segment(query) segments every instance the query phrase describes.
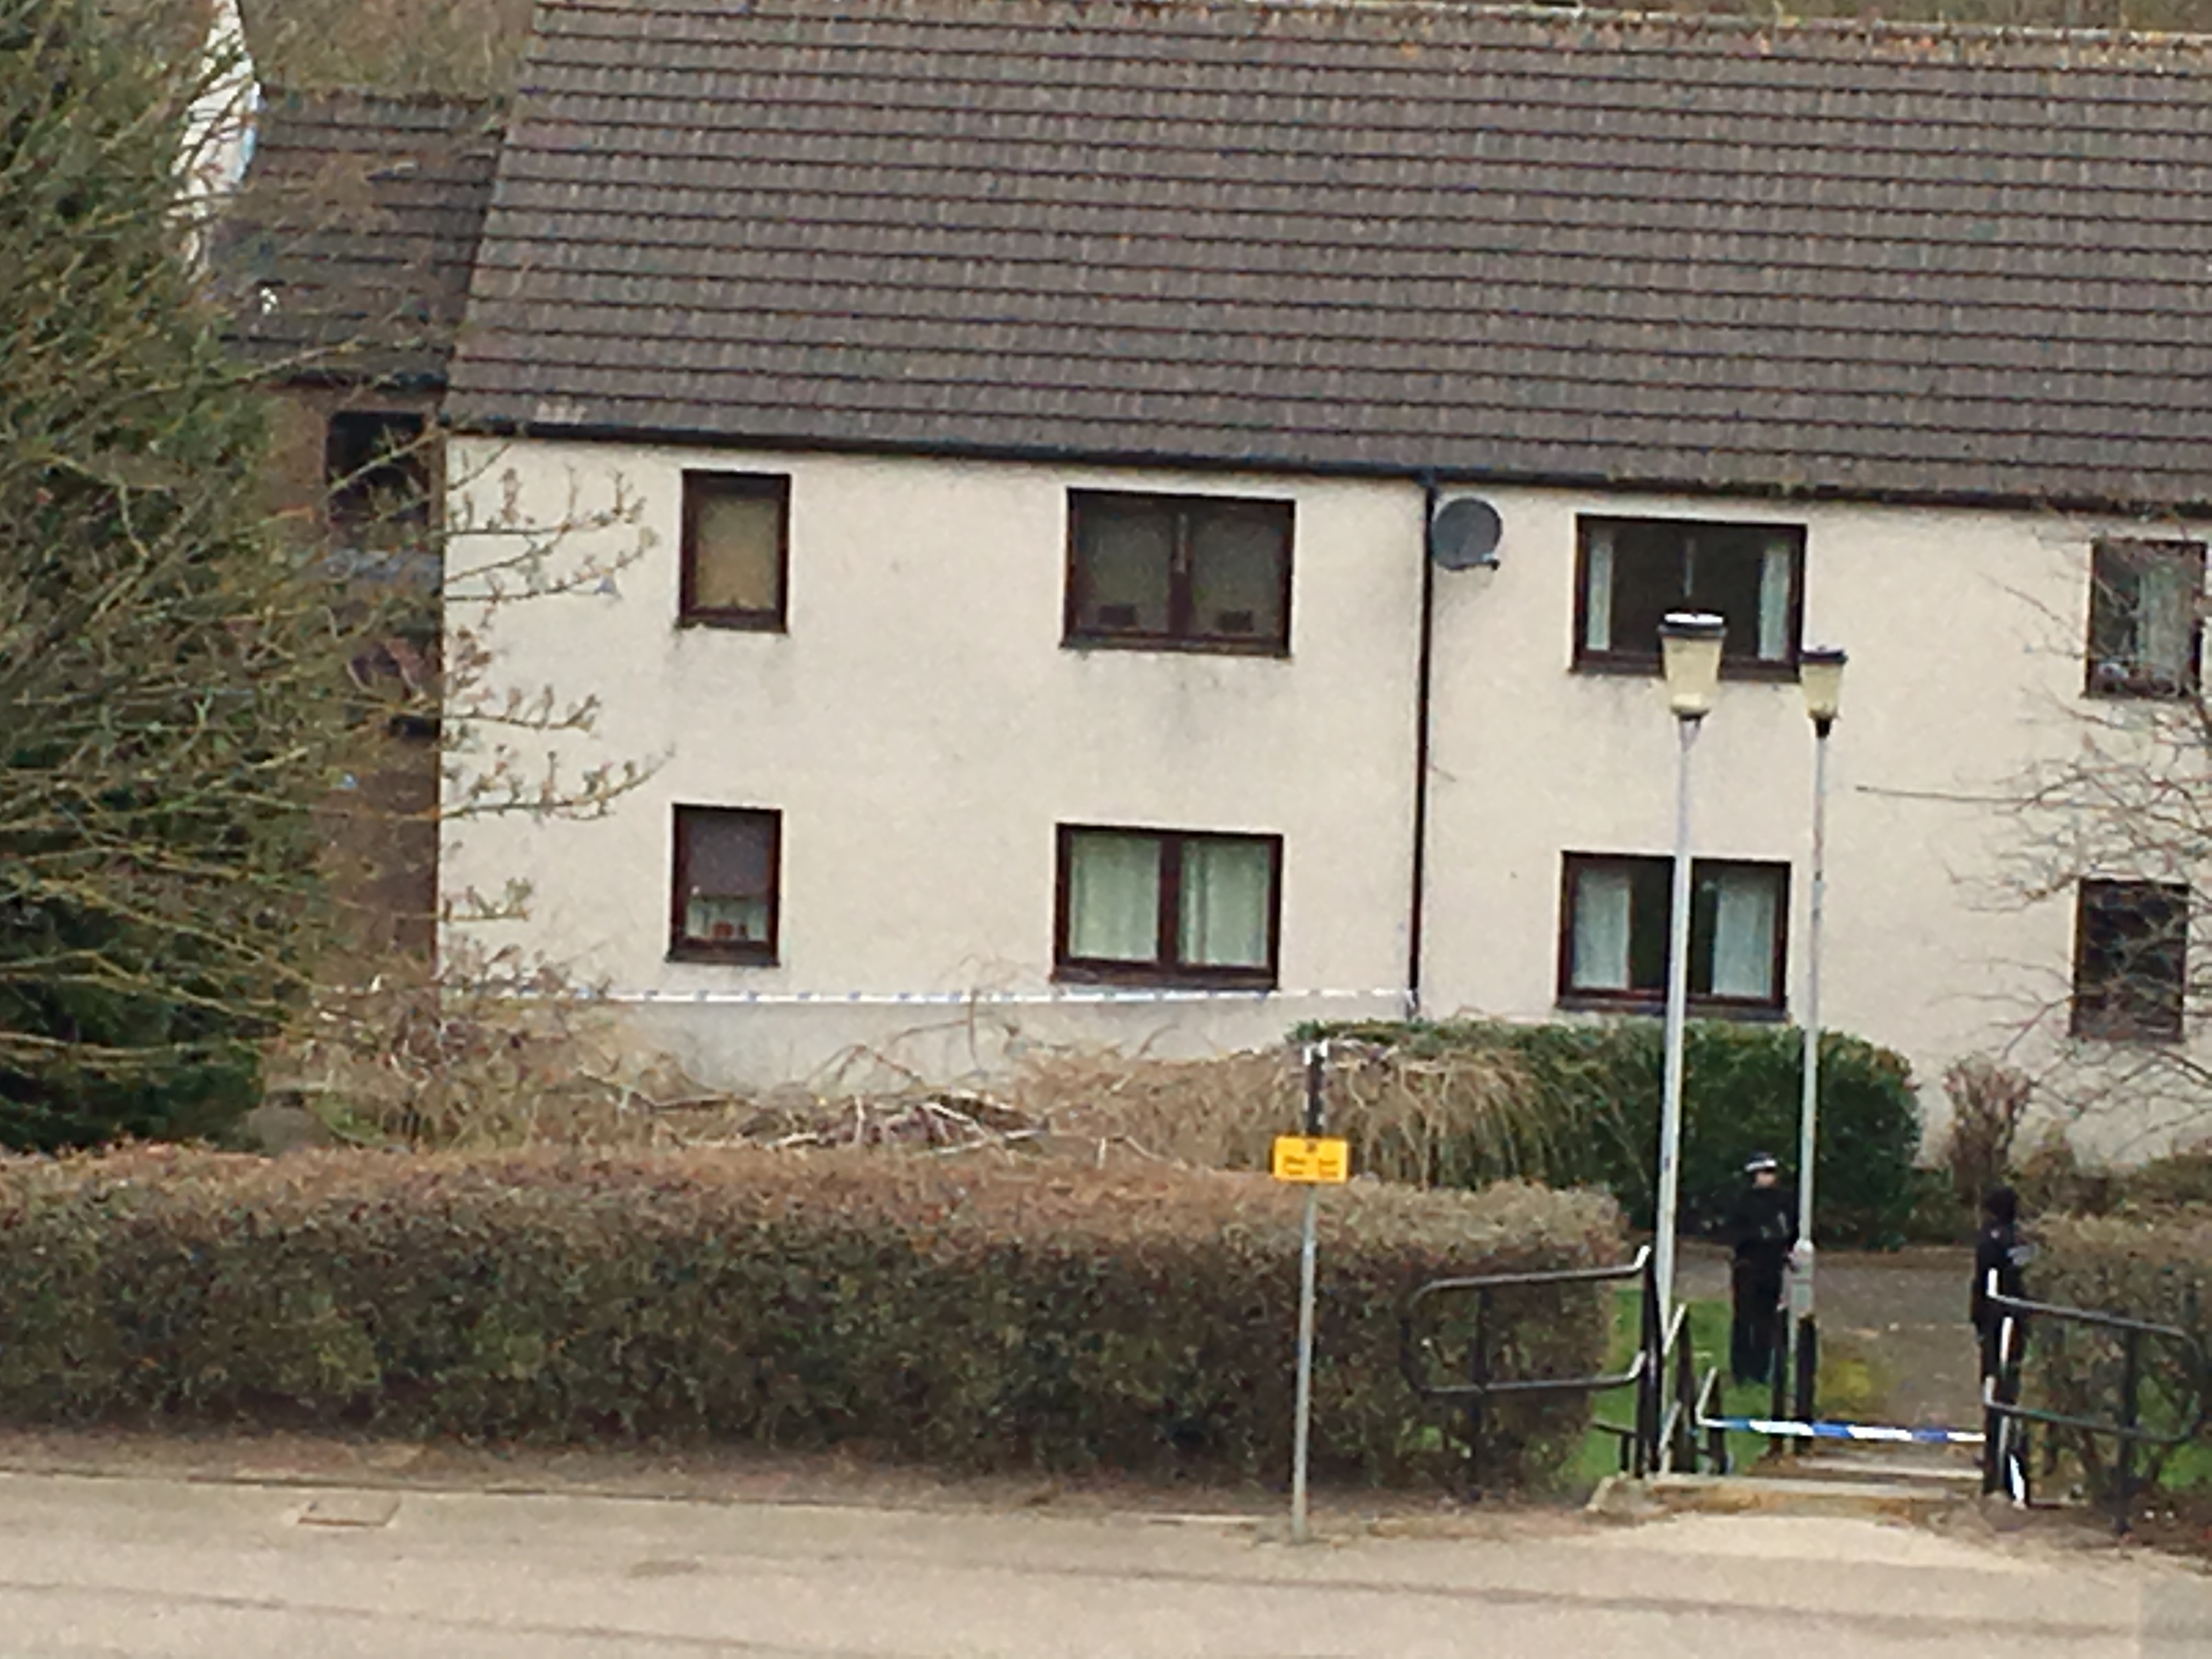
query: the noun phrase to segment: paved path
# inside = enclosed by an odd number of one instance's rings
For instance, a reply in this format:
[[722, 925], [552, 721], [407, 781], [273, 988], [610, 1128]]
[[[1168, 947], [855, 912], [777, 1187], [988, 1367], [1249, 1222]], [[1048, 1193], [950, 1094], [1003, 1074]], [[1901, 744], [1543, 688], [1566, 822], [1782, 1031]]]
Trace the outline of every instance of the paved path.
[[1115, 1516], [924, 1513], [825, 1507], [267, 1486], [0, 1474], [0, 1654], [47, 1659], [595, 1659], [724, 1655], [775, 1659], [1426, 1659], [1426, 1656], [1661, 1659], [1782, 1650], [1825, 1659], [2184, 1659], [2212, 1651], [2212, 1583], [2164, 1562], [2014, 1540], [1990, 1545], [1861, 1521], [1699, 1516], [1626, 1527], [1552, 1516], [1490, 1518], [1470, 1537], [1348, 1535], [1295, 1549], [1245, 1525]]
[[[1821, 1252], [1818, 1270], [1819, 1321], [1825, 1349], [1865, 1360], [1874, 1367], [1886, 1421], [1976, 1426], [1979, 1413], [1974, 1341], [1966, 1315], [1972, 1255], [1965, 1249], [1917, 1248], [1892, 1253]], [[1726, 1252], [1708, 1245], [1692, 1244], [1683, 1250], [1680, 1284], [1684, 1296], [1725, 1299], [1729, 1293]]]

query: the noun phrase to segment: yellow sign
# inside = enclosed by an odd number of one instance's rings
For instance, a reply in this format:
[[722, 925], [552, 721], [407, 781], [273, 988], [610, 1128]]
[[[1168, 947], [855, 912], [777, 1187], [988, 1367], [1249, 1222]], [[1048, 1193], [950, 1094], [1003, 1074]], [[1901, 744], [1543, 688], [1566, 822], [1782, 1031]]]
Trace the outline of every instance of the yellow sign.
[[1334, 1184], [1347, 1182], [1350, 1172], [1350, 1147], [1346, 1139], [1279, 1136], [1273, 1143], [1272, 1171], [1274, 1179], [1287, 1182], [1307, 1184]]

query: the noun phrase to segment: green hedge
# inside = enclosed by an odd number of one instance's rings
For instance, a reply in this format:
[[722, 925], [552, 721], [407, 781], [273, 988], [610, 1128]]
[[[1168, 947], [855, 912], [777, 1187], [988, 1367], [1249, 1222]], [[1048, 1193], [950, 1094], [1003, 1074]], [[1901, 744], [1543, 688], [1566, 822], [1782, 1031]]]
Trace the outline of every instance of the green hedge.
[[[2103, 1217], [2051, 1218], [2030, 1224], [2037, 1249], [2025, 1272], [2027, 1295], [2037, 1302], [2116, 1313], [2183, 1329], [2212, 1352], [2212, 1208]], [[2107, 1418], [2117, 1409], [2123, 1352], [2112, 1336], [2085, 1328], [2045, 1321], [2033, 1326], [2028, 1341], [2030, 1401], [2073, 1415]], [[2154, 1426], [2172, 1428], [2190, 1392], [2171, 1345], [2150, 1343], [2144, 1346], [2145, 1409]], [[2065, 1432], [2062, 1442], [2079, 1459], [2094, 1488], [2106, 1488], [2113, 1442]], [[2149, 1452], [2138, 1464], [2148, 1477], [2177, 1469], [2199, 1484], [2212, 1474], [2202, 1447], [2182, 1454]]]
[[[244, 1419], [465, 1437], [732, 1439], [806, 1448], [847, 1441], [961, 1466], [1202, 1469], [1282, 1478], [1289, 1453], [1299, 1197], [1261, 1176], [1158, 1170], [1138, 1174], [883, 1153], [293, 1155], [279, 1161], [153, 1147], [100, 1157], [0, 1160], [0, 1416], [23, 1421]], [[1619, 1217], [1604, 1196], [1503, 1186], [1479, 1194], [1425, 1193], [1360, 1182], [1324, 1201], [1314, 1467], [1322, 1477], [1390, 1482], [1435, 1475], [1438, 1438], [1396, 1370], [1397, 1321], [1405, 1292], [1437, 1274], [1588, 1264], [1615, 1255]], [[1513, 1364], [1577, 1375], [1601, 1358], [1606, 1318], [1595, 1292], [1552, 1292], [1504, 1305], [1501, 1329]], [[1588, 1418], [1588, 1402], [1571, 1399], [1505, 1417], [1486, 1457], [1499, 1478], [1542, 1482], [1565, 1466]]]
[[[1555, 1187], [1599, 1185], [1613, 1193], [1639, 1227], [1651, 1225], [1663, 1058], [1662, 1028], [1655, 1019], [1518, 1024], [1484, 1021], [1347, 1024], [1304, 1028], [1300, 1036], [1340, 1036], [1388, 1046], [1416, 1060], [1475, 1051], [1503, 1051], [1516, 1059], [1549, 1125], [1547, 1146], [1517, 1170], [1482, 1169], [1485, 1176], [1520, 1174]], [[1903, 1242], [1923, 1182], [1914, 1170], [1923, 1127], [1907, 1063], [1902, 1056], [1846, 1034], [1822, 1035], [1816, 1230], [1823, 1241], [1887, 1246]], [[1768, 1150], [1793, 1167], [1799, 1142], [1802, 1033], [1794, 1027], [1698, 1021], [1686, 1031], [1681, 1193], [1685, 1227], [1714, 1224], [1742, 1184], [1741, 1164], [1752, 1151]]]

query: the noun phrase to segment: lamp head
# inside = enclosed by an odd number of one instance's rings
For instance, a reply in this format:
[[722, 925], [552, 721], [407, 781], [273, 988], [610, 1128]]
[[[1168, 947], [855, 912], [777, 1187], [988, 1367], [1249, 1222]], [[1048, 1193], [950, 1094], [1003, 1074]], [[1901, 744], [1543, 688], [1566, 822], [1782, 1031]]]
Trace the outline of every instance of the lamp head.
[[1698, 720], [1710, 711], [1718, 678], [1725, 625], [1723, 617], [1706, 613], [1675, 612], [1666, 615], [1659, 628], [1664, 680], [1669, 707], [1679, 720]]
[[1799, 653], [1799, 676], [1808, 715], [1823, 732], [1838, 715], [1843, 674], [1847, 659], [1845, 652], [1835, 647], [1808, 647]]

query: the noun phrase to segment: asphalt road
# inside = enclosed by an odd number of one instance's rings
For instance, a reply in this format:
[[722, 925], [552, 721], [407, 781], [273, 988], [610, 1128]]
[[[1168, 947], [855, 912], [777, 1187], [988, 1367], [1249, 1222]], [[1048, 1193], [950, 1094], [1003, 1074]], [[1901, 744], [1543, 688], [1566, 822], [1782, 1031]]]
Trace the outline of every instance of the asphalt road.
[[2021, 1540], [1972, 1541], [1862, 1520], [1695, 1516], [1629, 1526], [1540, 1515], [1479, 1523], [1477, 1536], [1342, 1535], [1297, 1549], [1245, 1523], [1110, 1516], [950, 1514], [813, 1506], [266, 1486], [21, 1474], [0, 1475], [0, 1653], [58, 1659], [83, 1656], [455, 1659], [562, 1659], [709, 1655], [899, 1659], [1208, 1656], [1208, 1659], [1421, 1659], [1425, 1656], [1698, 1656], [1758, 1650], [1838, 1658], [2178, 1659], [2212, 1652], [2212, 1582], [2166, 1562]]

